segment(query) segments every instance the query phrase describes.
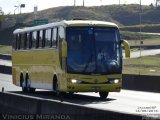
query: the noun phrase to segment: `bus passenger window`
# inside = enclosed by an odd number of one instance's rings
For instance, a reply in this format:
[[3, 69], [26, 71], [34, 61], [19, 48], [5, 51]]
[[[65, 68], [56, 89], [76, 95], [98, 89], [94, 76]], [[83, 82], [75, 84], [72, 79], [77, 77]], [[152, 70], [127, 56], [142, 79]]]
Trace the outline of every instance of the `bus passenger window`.
[[40, 31], [37, 31], [36, 40], [36, 48], [39, 48], [40, 46], [40, 41], [39, 43], [40, 39]]
[[30, 48], [29, 47], [29, 41], [30, 43], [29, 38], [30, 40], [30, 34], [28, 33], [26, 33], [26, 49]]
[[59, 27], [59, 38], [60, 40], [65, 38], [65, 34], [64, 29], [63, 27]]
[[18, 34], [17, 34], [15, 35], [14, 35], [13, 48], [14, 49], [16, 50], [17, 48]]
[[46, 47], [50, 47], [51, 41], [51, 29], [47, 29], [46, 31], [45, 38], [45, 45]]
[[21, 34], [19, 34], [18, 41], [18, 49], [22, 48], [21, 47]]
[[27, 44], [28, 40], [27, 37], [27, 33], [24, 33], [24, 45], [23, 49], [26, 49], [27, 48]]
[[23, 34], [25, 33], [21, 34], [21, 40], [20, 49], [24, 49], [25, 38], [25, 34]]
[[30, 32], [29, 35], [28, 39], [29, 37], [29, 49], [33, 48], [32, 47], [32, 32]]
[[52, 38], [51, 45], [54, 47], [58, 46], [57, 45], [57, 41], [58, 35], [57, 37], [58, 32], [58, 28], [54, 28], [52, 31]]
[[45, 45], [45, 40], [46, 42], [45, 38], [46, 34], [46, 30], [43, 30], [42, 42], [42, 46], [44, 49]]
[[32, 34], [32, 48], [36, 48], [36, 43], [37, 35], [37, 31], [34, 31]]
[[[42, 47], [43, 34], [43, 30], [42, 29], [39, 33], [39, 45], [37, 46]], [[37, 42], [37, 44], [38, 44], [38, 43]]]

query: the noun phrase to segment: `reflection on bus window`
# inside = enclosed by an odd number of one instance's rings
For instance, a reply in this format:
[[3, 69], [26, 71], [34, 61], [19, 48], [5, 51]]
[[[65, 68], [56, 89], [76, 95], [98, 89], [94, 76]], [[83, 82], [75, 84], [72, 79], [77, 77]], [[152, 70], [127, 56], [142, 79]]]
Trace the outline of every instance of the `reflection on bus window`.
[[36, 48], [36, 43], [37, 35], [37, 31], [34, 31], [32, 34], [32, 48]]
[[58, 38], [57, 33], [58, 33], [57, 28], [53, 28], [52, 33], [52, 46], [55, 47], [57, 46], [57, 36]]
[[45, 35], [45, 45], [46, 47], [50, 47], [51, 41], [51, 29], [47, 29]]
[[43, 33], [43, 30], [41, 30], [39, 34], [39, 47], [42, 47]]
[[64, 39], [65, 36], [64, 29], [63, 27], [59, 27], [59, 35], [60, 39]]

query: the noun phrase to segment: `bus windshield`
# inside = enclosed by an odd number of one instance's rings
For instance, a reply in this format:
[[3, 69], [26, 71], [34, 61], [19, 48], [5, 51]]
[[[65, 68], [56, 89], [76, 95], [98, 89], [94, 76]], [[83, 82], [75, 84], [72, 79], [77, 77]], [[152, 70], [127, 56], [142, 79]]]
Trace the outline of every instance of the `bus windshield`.
[[68, 27], [66, 31], [66, 36], [68, 48], [67, 57], [67, 71], [68, 73], [87, 74], [118, 74], [122, 72], [122, 58], [120, 46], [120, 39], [119, 32], [118, 28], [104, 27]]

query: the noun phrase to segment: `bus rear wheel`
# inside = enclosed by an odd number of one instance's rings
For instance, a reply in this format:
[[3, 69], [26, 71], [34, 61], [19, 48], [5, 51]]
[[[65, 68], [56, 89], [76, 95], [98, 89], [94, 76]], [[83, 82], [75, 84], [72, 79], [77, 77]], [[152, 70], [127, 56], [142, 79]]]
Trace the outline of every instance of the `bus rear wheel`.
[[35, 88], [33, 88], [31, 87], [31, 83], [29, 79], [29, 75], [27, 73], [25, 78], [26, 84], [27, 92], [31, 93], [35, 92]]
[[103, 101], [104, 100], [108, 97], [109, 92], [99, 92], [100, 97]]

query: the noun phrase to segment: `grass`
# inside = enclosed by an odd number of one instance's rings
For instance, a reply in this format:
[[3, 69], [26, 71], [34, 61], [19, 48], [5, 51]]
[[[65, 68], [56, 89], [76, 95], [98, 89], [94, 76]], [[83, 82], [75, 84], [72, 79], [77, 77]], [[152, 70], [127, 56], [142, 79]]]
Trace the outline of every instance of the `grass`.
[[134, 74], [149, 75], [154, 75], [159, 76], [160, 74], [160, 53], [159, 55], [149, 56], [147, 56], [139, 58], [128, 59], [124, 59], [124, 63], [123, 72], [125, 74]]
[[141, 31], [144, 32], [157, 33], [159, 33], [160, 31], [160, 24], [144, 24], [142, 25], [138, 25], [128, 26], [124, 26], [120, 28], [122, 31], [126, 31], [139, 32], [141, 27]]
[[[160, 45], [160, 38], [157, 38], [153, 39], [149, 39], [143, 40], [143, 45], [141, 46], [149, 46]], [[131, 47], [132, 46], [139, 46], [140, 45], [140, 41], [138, 40], [128, 40], [128, 41]]]
[[0, 54], [11, 54], [12, 52], [12, 46], [8, 46], [0, 45]]

